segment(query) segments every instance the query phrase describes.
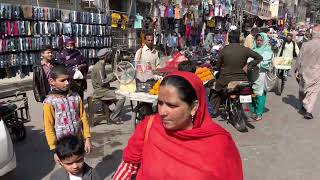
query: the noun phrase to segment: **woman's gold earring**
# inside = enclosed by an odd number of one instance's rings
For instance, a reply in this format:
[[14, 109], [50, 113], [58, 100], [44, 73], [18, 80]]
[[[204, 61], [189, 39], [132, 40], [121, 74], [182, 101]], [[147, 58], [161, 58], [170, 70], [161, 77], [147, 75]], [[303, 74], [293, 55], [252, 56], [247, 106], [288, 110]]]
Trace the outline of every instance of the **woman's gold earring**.
[[194, 115], [190, 115], [192, 116], [192, 122], [194, 122]]

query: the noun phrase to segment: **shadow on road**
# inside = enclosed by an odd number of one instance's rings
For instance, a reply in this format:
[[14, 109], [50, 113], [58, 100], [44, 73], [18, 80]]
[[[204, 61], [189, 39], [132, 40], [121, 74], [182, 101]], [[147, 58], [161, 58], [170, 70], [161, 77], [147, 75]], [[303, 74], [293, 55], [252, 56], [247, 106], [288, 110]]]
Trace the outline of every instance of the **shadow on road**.
[[103, 179], [104, 179], [109, 176], [116, 171], [116, 170], [121, 162], [122, 158], [123, 151], [121, 150], [116, 150], [110, 155], [105, 156], [102, 161], [98, 164], [97, 165], [95, 169], [101, 177]]
[[27, 130], [27, 135], [26, 139], [20, 142], [14, 143], [14, 148], [16, 155], [17, 166], [15, 170], [3, 177], [1, 177], [1, 180], [10, 180], [31, 179], [38, 180], [42, 179], [50, 173], [54, 169], [55, 165], [52, 154], [49, 150], [45, 137], [43, 130], [33, 130], [33, 126], [26, 126]]
[[298, 110], [302, 107], [299, 106], [301, 106], [300, 104], [300, 100], [293, 95], [287, 95], [287, 97], [283, 97], [282, 100], [284, 103], [290, 105], [297, 110]]

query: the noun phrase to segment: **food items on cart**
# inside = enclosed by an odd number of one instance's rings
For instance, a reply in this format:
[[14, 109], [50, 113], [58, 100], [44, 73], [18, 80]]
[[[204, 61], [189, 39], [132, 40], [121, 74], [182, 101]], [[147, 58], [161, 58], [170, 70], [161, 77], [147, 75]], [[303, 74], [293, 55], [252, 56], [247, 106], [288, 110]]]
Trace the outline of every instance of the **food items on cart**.
[[161, 80], [159, 80], [153, 85], [152, 90], [151, 88], [149, 94], [154, 95], [158, 95], [159, 93], [159, 91]]
[[120, 91], [127, 92], [135, 92], [136, 90], [136, 82], [134, 79], [132, 82], [125, 84], [120, 84], [120, 88], [119, 86]]
[[292, 59], [283, 57], [275, 57], [273, 60], [273, 64], [275, 65], [288, 66], [292, 66]]
[[213, 74], [209, 68], [205, 67], [200, 67], [196, 70], [195, 74], [204, 82], [212, 80], [214, 78]]

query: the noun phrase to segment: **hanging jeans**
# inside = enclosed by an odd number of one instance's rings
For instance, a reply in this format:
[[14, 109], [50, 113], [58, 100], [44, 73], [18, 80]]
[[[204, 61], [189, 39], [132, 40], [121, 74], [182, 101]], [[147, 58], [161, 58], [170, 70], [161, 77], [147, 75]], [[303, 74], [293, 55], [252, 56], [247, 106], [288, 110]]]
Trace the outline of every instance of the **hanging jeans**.
[[261, 117], [264, 111], [266, 100], [266, 92], [264, 92], [262, 96], [258, 96], [258, 95], [252, 99], [252, 103], [250, 105], [250, 109], [251, 113], [253, 113], [257, 115], [259, 117]]

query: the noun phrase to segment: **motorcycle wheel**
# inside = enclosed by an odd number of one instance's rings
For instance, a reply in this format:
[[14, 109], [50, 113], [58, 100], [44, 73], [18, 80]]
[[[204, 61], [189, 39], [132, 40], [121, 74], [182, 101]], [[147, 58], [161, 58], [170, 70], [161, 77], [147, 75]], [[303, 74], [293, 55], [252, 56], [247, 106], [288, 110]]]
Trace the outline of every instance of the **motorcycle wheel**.
[[244, 113], [242, 105], [238, 102], [232, 102], [232, 104], [229, 104], [233, 107], [232, 108], [231, 110], [230, 108], [229, 117], [231, 121], [233, 126], [240, 132], [247, 132], [246, 121], [247, 118], [246, 117]]
[[134, 128], [136, 128], [137, 124], [145, 118], [145, 116], [153, 114], [152, 104], [146, 103], [140, 103], [134, 110], [131, 117], [132, 122], [133, 120]]

